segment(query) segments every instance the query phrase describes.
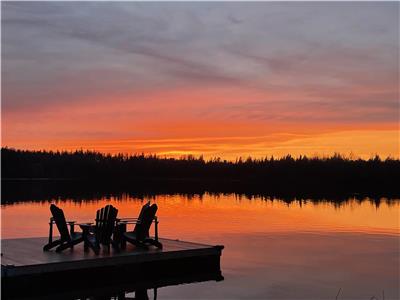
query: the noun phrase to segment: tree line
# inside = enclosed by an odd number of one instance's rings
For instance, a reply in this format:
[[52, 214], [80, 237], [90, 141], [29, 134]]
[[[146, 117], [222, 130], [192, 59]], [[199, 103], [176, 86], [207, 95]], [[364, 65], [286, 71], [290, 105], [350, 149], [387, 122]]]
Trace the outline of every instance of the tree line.
[[187, 185], [202, 186], [206, 189], [209, 184], [215, 189], [221, 188], [230, 192], [239, 189], [255, 191], [300, 192], [308, 191], [323, 192], [369, 193], [399, 195], [400, 160], [392, 158], [381, 159], [378, 155], [368, 160], [360, 159], [349, 159], [338, 154], [328, 157], [313, 157], [301, 156], [295, 158], [289, 155], [280, 158], [268, 157], [260, 159], [248, 158], [229, 161], [218, 158], [206, 160], [202, 157], [187, 156], [178, 159], [139, 154], [132, 155], [122, 154], [114, 155], [82, 150], [70, 152], [64, 151], [38, 151], [20, 150], [9, 148], [1, 148], [1, 163], [2, 179], [37, 179], [42, 178], [51, 179], [103, 181], [110, 183], [142, 181], [152, 186], [151, 181], [168, 182], [184, 189]]

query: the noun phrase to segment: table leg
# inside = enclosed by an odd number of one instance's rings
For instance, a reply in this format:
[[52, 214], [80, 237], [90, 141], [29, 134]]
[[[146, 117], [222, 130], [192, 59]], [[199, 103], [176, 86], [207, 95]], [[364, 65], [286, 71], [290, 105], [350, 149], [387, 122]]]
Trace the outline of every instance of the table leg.
[[123, 233], [126, 232], [127, 228], [127, 224], [125, 223], [120, 223], [119, 226], [119, 235], [121, 248], [124, 249], [126, 248], [126, 241], [123, 237]]

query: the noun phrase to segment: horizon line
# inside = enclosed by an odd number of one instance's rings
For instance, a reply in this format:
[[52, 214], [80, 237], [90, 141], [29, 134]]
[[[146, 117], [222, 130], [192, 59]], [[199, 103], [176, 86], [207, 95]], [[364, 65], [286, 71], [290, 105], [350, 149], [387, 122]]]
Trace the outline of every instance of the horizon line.
[[245, 161], [249, 159], [253, 161], [276, 159], [280, 160], [289, 157], [295, 159], [318, 159], [322, 160], [326, 159], [337, 158], [354, 161], [360, 160], [365, 161], [376, 159], [385, 160], [395, 160], [399, 161], [400, 157], [396, 157], [393, 155], [382, 156], [376, 153], [370, 155], [368, 159], [359, 156], [351, 152], [348, 154], [334, 151], [332, 154], [319, 154], [317, 153], [312, 155], [302, 154], [298, 154], [298, 155], [287, 153], [283, 155], [266, 155], [262, 157], [255, 157], [250, 155], [244, 156], [239, 156], [234, 159], [226, 159], [219, 156], [212, 156], [206, 159], [204, 154], [183, 154], [179, 156], [173, 155], [169, 156], [163, 153], [155, 153], [135, 152], [131, 153], [127, 152], [116, 152], [118, 153], [105, 152], [93, 149], [86, 148], [66, 149], [27, 149], [17, 148], [10, 146], [1, 146], [1, 151], [6, 150], [10, 150], [23, 152], [52, 153], [65, 153], [69, 154], [78, 153], [91, 153], [114, 157], [120, 156], [135, 157], [155, 158], [164, 159], [186, 160], [188, 159], [203, 160], [207, 162], [218, 160], [224, 162], [236, 162], [240, 160]]

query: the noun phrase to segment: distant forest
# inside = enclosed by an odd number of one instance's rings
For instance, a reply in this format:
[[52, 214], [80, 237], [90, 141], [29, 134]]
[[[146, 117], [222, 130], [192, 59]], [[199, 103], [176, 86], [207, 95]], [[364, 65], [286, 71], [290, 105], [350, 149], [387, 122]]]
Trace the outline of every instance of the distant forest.
[[153, 155], [128, 155], [122, 154], [112, 155], [89, 151], [62, 152], [17, 150], [9, 148], [1, 148], [1, 162], [2, 180], [41, 179], [87, 181], [107, 184], [132, 186], [132, 182], [137, 186], [157, 189], [157, 186], [178, 191], [193, 188], [224, 192], [246, 191], [296, 194], [306, 192], [317, 193], [375, 194], [391, 196], [400, 196], [400, 160], [389, 158], [382, 160], [377, 156], [368, 160], [357, 159], [353, 160], [337, 155], [324, 158], [311, 158], [304, 156], [294, 158], [289, 155], [278, 159], [272, 157], [263, 159], [238, 159], [234, 162], [218, 159], [205, 160], [201, 157], [197, 158], [190, 156], [178, 159], [158, 157]]

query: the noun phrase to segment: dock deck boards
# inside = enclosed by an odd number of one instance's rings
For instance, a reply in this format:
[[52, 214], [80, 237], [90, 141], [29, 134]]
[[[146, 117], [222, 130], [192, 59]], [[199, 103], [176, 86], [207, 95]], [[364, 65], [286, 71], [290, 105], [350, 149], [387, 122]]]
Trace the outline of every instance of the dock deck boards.
[[47, 272], [69, 270], [81, 268], [101, 267], [109, 265], [115, 266], [119, 264], [129, 264], [158, 261], [210, 255], [220, 255], [221, 250], [220, 247], [169, 239], [159, 239], [163, 245], [163, 249], [159, 249], [152, 247], [148, 250], [138, 248], [128, 243], [126, 249], [122, 250], [118, 252], [113, 249], [109, 252], [103, 249], [98, 256], [92, 250], [84, 251], [83, 247], [83, 243], [75, 246], [73, 250], [67, 249], [60, 253], [56, 253], [54, 250], [45, 252], [41, 248], [47, 243], [47, 238], [42, 237], [38, 238], [8, 239], [2, 240], [1, 250], [2, 256], [1, 262], [3, 273], [5, 271], [8, 277], [13, 276], [24, 275]]
[[22, 299], [35, 297], [51, 299], [61, 299], [82, 298], [82, 294], [88, 296], [109, 294], [114, 295], [131, 291], [142, 291], [147, 289], [179, 284], [212, 280], [218, 281], [223, 280], [220, 268], [220, 258], [223, 246], [213, 246], [190, 242], [167, 239], [160, 239], [163, 249], [152, 247], [148, 250], [138, 248], [128, 243], [126, 249], [120, 251], [110, 250], [101, 250], [98, 256], [92, 250], [84, 251], [83, 243], [77, 245], [72, 249], [67, 249], [60, 253], [55, 252], [54, 250], [45, 252], [41, 249], [48, 242], [46, 237], [39, 238], [7, 239], [1, 241], [1, 268], [3, 295], [6, 299]]
[[[19, 297], [26, 297], [52, 295], [49, 299], [56, 298], [67, 295], [72, 295], [76, 298], [84, 293], [88, 294], [109, 292], [116, 293], [121, 291], [154, 288], [175, 284], [209, 280], [223, 280], [220, 268], [220, 258], [223, 246], [213, 246], [190, 242], [167, 239], [159, 239], [163, 246], [163, 250], [152, 247], [148, 250], [138, 248], [128, 243], [126, 248], [120, 251], [110, 250], [101, 250], [98, 256], [92, 250], [84, 251], [83, 243], [77, 245], [72, 249], [67, 249], [60, 253], [55, 252], [54, 250], [45, 252], [41, 249], [48, 242], [46, 237], [39, 238], [7, 239], [1, 241], [1, 270], [3, 293], [7, 299], [19, 299]], [[65, 282], [73, 282], [73, 290], [70, 285]]]

